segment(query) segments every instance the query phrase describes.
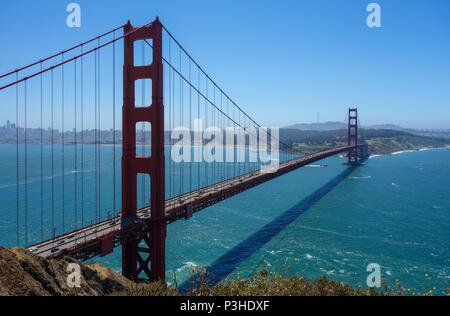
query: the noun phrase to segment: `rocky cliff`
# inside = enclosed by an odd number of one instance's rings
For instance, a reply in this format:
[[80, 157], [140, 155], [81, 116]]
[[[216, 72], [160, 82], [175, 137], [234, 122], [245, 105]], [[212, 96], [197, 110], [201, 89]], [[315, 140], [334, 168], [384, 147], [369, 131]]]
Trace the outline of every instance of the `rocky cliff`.
[[[30, 253], [22, 248], [7, 249], [0, 247], [0, 296], [101, 296], [129, 289], [135, 284], [110, 269], [97, 264], [84, 265], [73, 259], [67, 257], [60, 260], [47, 260]], [[67, 268], [70, 263], [77, 263], [80, 267], [80, 274], [81, 288], [70, 288], [67, 284], [67, 278], [71, 272], [67, 272]]]

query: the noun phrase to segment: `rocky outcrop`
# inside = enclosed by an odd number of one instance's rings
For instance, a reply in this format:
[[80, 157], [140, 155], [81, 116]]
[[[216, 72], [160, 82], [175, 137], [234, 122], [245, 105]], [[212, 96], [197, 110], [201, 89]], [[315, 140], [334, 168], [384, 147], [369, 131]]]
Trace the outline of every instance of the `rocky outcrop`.
[[[88, 265], [84, 265], [73, 259], [68, 257], [58, 260], [48, 260], [33, 254], [22, 248], [7, 249], [0, 247], [0, 296], [101, 296], [130, 289], [135, 284], [110, 269], [95, 263]], [[67, 272], [67, 268], [70, 263], [75, 263], [80, 265], [80, 288], [70, 288], [67, 284], [67, 278], [71, 272]]]

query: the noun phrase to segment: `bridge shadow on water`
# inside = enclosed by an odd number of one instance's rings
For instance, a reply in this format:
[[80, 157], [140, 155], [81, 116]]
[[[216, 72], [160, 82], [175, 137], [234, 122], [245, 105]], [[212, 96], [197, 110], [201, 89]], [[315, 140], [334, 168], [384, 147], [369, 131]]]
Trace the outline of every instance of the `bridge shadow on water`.
[[[342, 181], [352, 173], [358, 167], [354, 166], [350, 166], [341, 173], [287, 211], [279, 216], [230, 250], [215, 261], [211, 266], [207, 267], [207, 271], [211, 278], [211, 285], [214, 285], [225, 279], [235, 269], [257, 251], [260, 249], [288, 226], [294, 222], [297, 218], [308, 210], [338, 185]], [[186, 281], [178, 287], [182, 291], [188, 291], [192, 280], [197, 280], [195, 275], [190, 280]]]

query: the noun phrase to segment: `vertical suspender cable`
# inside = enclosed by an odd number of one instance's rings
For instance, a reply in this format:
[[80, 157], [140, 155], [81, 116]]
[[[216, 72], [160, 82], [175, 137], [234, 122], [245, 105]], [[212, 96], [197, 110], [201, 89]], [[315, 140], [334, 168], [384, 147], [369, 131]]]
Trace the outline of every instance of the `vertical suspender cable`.
[[[172, 71], [170, 67], [168, 67], [168, 100], [169, 104], [168, 113], [168, 120], [169, 140], [169, 144], [172, 151], [172, 142], [171, 138], [172, 128]], [[172, 174], [173, 172], [171, 155], [170, 154], [168, 160], [169, 172], [167, 175], [167, 182], [169, 193], [170, 198], [173, 198], [172, 183], [171, 178], [172, 180]], [[169, 58], [170, 60], [171, 50], [170, 39], [168, 44], [169, 48]]]
[[[170, 92], [172, 96], [171, 99], [172, 99], [171, 116], [170, 121], [171, 119], [171, 131], [173, 132], [175, 125], [176, 100], [175, 91], [175, 76], [173, 71], [172, 69], [171, 88], [171, 92]], [[171, 160], [172, 167], [171, 178], [171, 189], [173, 197], [177, 196], [176, 195], [175, 176], [176, 167], [177, 169], [176, 163], [172, 158]], [[171, 145], [173, 146], [174, 142], [171, 138]]]
[[256, 133], [254, 136], [251, 136], [250, 133], [252, 133], [252, 124], [250, 120], [248, 120], [249, 139], [248, 150], [249, 159], [248, 162], [248, 170], [250, 174], [253, 170], [252, 160], [254, 157], [252, 153], [251, 152], [251, 137], [256, 137]]
[[[183, 82], [181, 78], [182, 77], [179, 78], [180, 82], [180, 129], [183, 125]], [[183, 168], [184, 170], [183, 160], [181, 160], [180, 167], [180, 187], [178, 192], [178, 196], [179, 195], [183, 194]], [[181, 66], [181, 47], [180, 50], [180, 73], [182, 73]]]
[[[62, 129], [61, 133], [62, 141], [62, 153], [61, 157], [62, 161], [62, 225], [61, 230], [62, 228], [61, 234], [64, 234], [65, 230], [65, 173], [65, 165], [64, 161], [65, 149], [65, 132], [64, 127], [65, 129], [64, 122], [64, 65], [62, 65]], [[64, 54], [62, 54], [62, 59], [64, 62]]]
[[[200, 175], [201, 159], [198, 159], [197, 166], [197, 175], [198, 189], [200, 189]], [[197, 92], [197, 96], [198, 102], [197, 106], [198, 120], [202, 119], [201, 118], [200, 109], [200, 94]], [[198, 150], [198, 154], [200, 154], [201, 150], [201, 147], [202, 143], [200, 135], [196, 135], [198, 136], [196, 137], [200, 139], [200, 144], [196, 144], [196, 146], [199, 146], [194, 150]], [[200, 71], [201, 70], [197, 69], [198, 75], [198, 80], [197, 91], [199, 91], [200, 91]], [[200, 127], [199, 125], [197, 128], [197, 133], [201, 134]]]
[[[207, 99], [209, 99], [208, 92], [208, 80], [205, 75], [206, 90], [205, 109], [205, 131], [208, 127], [208, 103]], [[206, 182], [204, 185], [205, 187], [209, 185], [208, 168], [208, 164], [205, 160], [205, 176]]]
[[244, 147], [243, 151], [244, 155], [243, 160], [244, 160], [243, 169], [243, 174], [246, 174], [247, 162], [247, 133], [245, 116], [244, 114], [242, 126], [243, 132], [244, 143]]
[[[241, 169], [242, 153], [241, 148], [238, 148], [239, 157], [238, 160], [238, 176], [241, 176]], [[239, 139], [241, 136], [240, 134], [243, 133], [241, 126], [242, 126], [241, 121], [241, 113], [242, 112], [238, 111], [239, 118], [238, 121], [239, 128], [238, 126], [239, 134]], [[240, 145], [242, 144], [237, 144]]]
[[[222, 136], [221, 142], [222, 150], [222, 154], [221, 173], [221, 180], [224, 181], [225, 177], [225, 168], [224, 170], [225, 165], [226, 164], [224, 164], [226, 160], [223, 157], [225, 150], [223, 135], [224, 135], [224, 124], [223, 126], [224, 120], [224, 116], [221, 116], [220, 119], [220, 128]], [[221, 92], [221, 111], [223, 111], [223, 95]]]
[[[226, 149], [225, 156], [225, 165], [224, 165], [227, 181], [229, 178], [229, 165], [230, 161], [228, 161], [227, 156], [228, 158], [227, 151], [229, 150], [228, 145], [229, 145], [226, 139], [225, 140], [225, 151]], [[224, 119], [224, 125], [225, 137], [229, 137], [227, 136], [228, 130], [229, 120], [226, 116]], [[227, 108], [226, 115], [229, 116], [229, 107], [228, 98], [227, 100]]]
[[[44, 201], [43, 203], [44, 195], [44, 182], [43, 177], [44, 179], [43, 168], [43, 78], [41, 73], [40, 78], [40, 159], [41, 179], [40, 183], [41, 203], [40, 217], [41, 229], [41, 241], [44, 240], [43, 224], [44, 212]], [[40, 66], [41, 72], [43, 67], [42, 63], [40, 63]]]
[[[116, 87], [115, 83], [116, 77], [115, 63], [116, 65], [115, 58], [116, 60], [115, 40], [113, 43], [113, 90], [112, 88], [113, 94], [113, 148], [113, 215], [115, 218], [116, 214], [116, 98]], [[114, 33], [114, 40], [116, 36], [115, 30]]]
[[96, 49], [94, 56], [95, 62], [94, 61], [95, 66], [94, 77], [94, 85], [95, 91], [94, 95], [95, 99], [94, 106], [94, 110], [95, 114], [94, 115], [95, 137], [94, 149], [95, 155], [94, 153], [95, 159], [94, 158], [95, 168], [95, 191], [94, 189], [95, 197], [95, 221], [97, 224], [98, 220], [98, 162], [97, 164], [98, 157], [98, 153], [97, 148], [98, 144], [97, 113], [97, 103], [98, 99], [97, 97], [98, 89], [97, 84], [98, 86], [97, 77], [97, 61], [98, 63], [97, 56], [98, 53]]
[[251, 171], [251, 167], [250, 162], [251, 162], [250, 155], [251, 157], [250, 149], [251, 137], [250, 122], [246, 119], [244, 123], [246, 127], [248, 138], [246, 154], [247, 157], [246, 162], [246, 173], [248, 173]]
[[[217, 126], [220, 133], [219, 135], [222, 134], [222, 122], [223, 114], [219, 111], [222, 111], [223, 103], [222, 95], [219, 90], [220, 100], [220, 108], [218, 112], [217, 121]], [[223, 156], [218, 162], [219, 162], [218, 167], [218, 178], [219, 182], [222, 182], [222, 179], [224, 175], [223, 170]], [[220, 146], [223, 146], [223, 139], [220, 139], [221, 143]], [[223, 149], [218, 151], [220, 152], [218, 153], [222, 153], [222, 157], [223, 155]], [[222, 160], [222, 164], [221, 162]]]
[[[190, 86], [189, 95], [189, 140], [189, 144], [192, 144], [192, 86]], [[190, 190], [188, 191], [192, 192], [193, 191], [192, 182], [192, 153], [193, 155], [192, 149], [192, 145], [189, 150], [190, 150], [190, 154], [189, 173], [190, 174], [189, 178], [190, 186]], [[191, 60], [189, 60], [189, 80], [191, 83]]]
[[237, 122], [238, 128], [239, 137], [238, 135], [237, 148], [238, 146], [237, 153], [238, 158], [237, 161], [237, 176], [241, 176], [241, 159], [242, 159], [241, 155], [240, 140], [242, 131], [241, 126], [241, 119], [240, 112], [238, 109], [238, 118]]
[[74, 224], [75, 230], [77, 229], [78, 211], [78, 199], [77, 176], [77, 123], [77, 61], [75, 58], [74, 65], [74, 126], [75, 124], [74, 131], [74, 167], [75, 165], [74, 172], [74, 184], [75, 190], [74, 188], [75, 198], [75, 203], [74, 205], [75, 209], [75, 213]]
[[[80, 68], [81, 66], [80, 81], [81, 79], [80, 86], [81, 84], [80, 91], [80, 98], [81, 114], [80, 112], [81, 120], [81, 124], [80, 129], [81, 127], [81, 226], [84, 227], [84, 99], [84, 94], [83, 79], [84, 81], [83, 74], [83, 65], [84, 67], [83, 59], [83, 55], [81, 58], [81, 63]], [[81, 54], [83, 54], [83, 46], [81, 46]]]
[[220, 100], [221, 98], [220, 105], [220, 109], [217, 110], [217, 123], [218, 131], [220, 131], [219, 136], [221, 136], [220, 143], [220, 145], [218, 141], [219, 148], [219, 152], [222, 156], [221, 158], [219, 155], [218, 166], [218, 181], [221, 183], [224, 176], [223, 169], [223, 161], [224, 163], [223, 154], [224, 151], [223, 146], [223, 131], [222, 127], [223, 119], [223, 113], [221, 113], [223, 106], [223, 100], [221, 94], [219, 90]]
[[[175, 111], [176, 105], [175, 86], [175, 75], [173, 71], [172, 73], [172, 131], [175, 127], [175, 119], [176, 109]], [[176, 165], [174, 161], [173, 162], [173, 163], [172, 182], [172, 188], [174, 197], [176, 196], [175, 177], [175, 173]]]
[[99, 217], [99, 221], [101, 221], [101, 70], [100, 72], [101, 66], [101, 54], [100, 47], [101, 43], [99, 37], [98, 42], [98, 48], [99, 46], [98, 53], [98, 126], [99, 134], [98, 143], [99, 141], [98, 148], [98, 197]]
[[[141, 138], [142, 146], [142, 156], [145, 157], [146, 150], [145, 149], [145, 122], [142, 122]], [[146, 202], [145, 185], [146, 177], [143, 173], [141, 176], [142, 180], [142, 207], [146, 207]], [[142, 89], [141, 93], [142, 101], [141, 100], [142, 105], [140, 106], [144, 107], [145, 105], [145, 80], [141, 80], [142, 84]], [[142, 41], [142, 57], [141, 55], [142, 61], [142, 65], [145, 65], [145, 43], [146, 42]]]
[[[169, 74], [168, 75], [169, 85], [168, 101], [169, 99], [168, 119], [169, 131], [171, 134], [172, 130], [172, 87], [172, 71], [170, 67], [168, 67]], [[172, 160], [170, 156], [169, 161], [169, 195], [171, 199], [173, 196], [172, 187], [172, 183], [171, 179], [173, 170], [172, 169]], [[171, 62], [171, 42], [169, 38], [169, 59]], [[169, 138], [169, 145], [171, 145], [171, 138]]]
[[52, 68], [51, 73], [51, 174], [52, 172], [51, 181], [51, 199], [52, 221], [52, 238], [54, 237], [55, 227], [55, 218], [54, 213], [55, 207], [54, 182], [54, 73]]
[[[213, 107], [212, 112], [212, 116], [213, 120], [212, 125], [213, 123], [213, 128], [217, 127], [216, 126], [216, 111], [215, 107]], [[213, 183], [216, 183], [216, 159], [214, 159], [213, 164]], [[216, 103], [216, 89], [214, 85], [213, 87], [213, 101], [215, 105]], [[218, 149], [214, 148], [215, 151]], [[216, 155], [216, 152], [215, 153]]]
[[27, 132], [27, 80], [25, 80], [24, 83], [24, 117], [25, 115], [24, 122], [24, 148], [25, 146], [24, 153], [24, 162], [25, 184], [25, 199], [24, 201], [25, 205], [24, 210], [25, 208], [25, 247], [29, 246], [28, 245], [28, 155]]
[[[19, 170], [19, 92], [18, 88], [19, 89], [18, 85], [16, 85], [16, 232], [17, 246], [20, 246], [19, 225]], [[16, 82], [18, 79], [18, 71], [16, 74]]]
[[[226, 166], [227, 178], [231, 178], [229, 170], [229, 165], [230, 161], [227, 161]], [[226, 127], [226, 131], [228, 134], [228, 128], [230, 124], [230, 123], [229, 119], [226, 119], [226, 124], [225, 129]], [[229, 101], [227, 97], [227, 112], [226, 112], [228, 116], [230, 115], [229, 110]], [[227, 148], [227, 150], [232, 150], [228, 148]], [[227, 146], [230, 144], [226, 144]]]
[[235, 177], [237, 176], [237, 172], [238, 154], [238, 136], [239, 138], [238, 131], [238, 127], [236, 121], [235, 107], [233, 105], [233, 123], [232, 123], [234, 130], [233, 142], [234, 146], [234, 153], [233, 172], [233, 177]]

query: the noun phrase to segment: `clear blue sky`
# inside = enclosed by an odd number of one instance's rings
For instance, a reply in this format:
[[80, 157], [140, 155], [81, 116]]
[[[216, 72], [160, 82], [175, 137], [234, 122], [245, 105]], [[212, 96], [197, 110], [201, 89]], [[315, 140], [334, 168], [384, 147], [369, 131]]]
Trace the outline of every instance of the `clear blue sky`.
[[[240, 105], [265, 126], [285, 126], [300, 122], [315, 122], [319, 111], [322, 121], [343, 121], [347, 107], [356, 106], [360, 109], [362, 124], [395, 123], [406, 127], [427, 128], [450, 128], [450, 0], [401, 0], [377, 1], [382, 7], [382, 28], [368, 28], [366, 6], [373, 1], [353, 0], [280, 0], [276, 1], [260, 0], [189, 0], [130, 0], [126, 1], [110, 0], [45, 0], [39, 1], [18, 0], [0, 2], [0, 74], [88, 39], [123, 23], [129, 18], [135, 26], [151, 21], [157, 14], [165, 25], [204, 68]], [[71, 29], [66, 26], [66, 6], [71, 2], [78, 2], [82, 9], [82, 27]]]

